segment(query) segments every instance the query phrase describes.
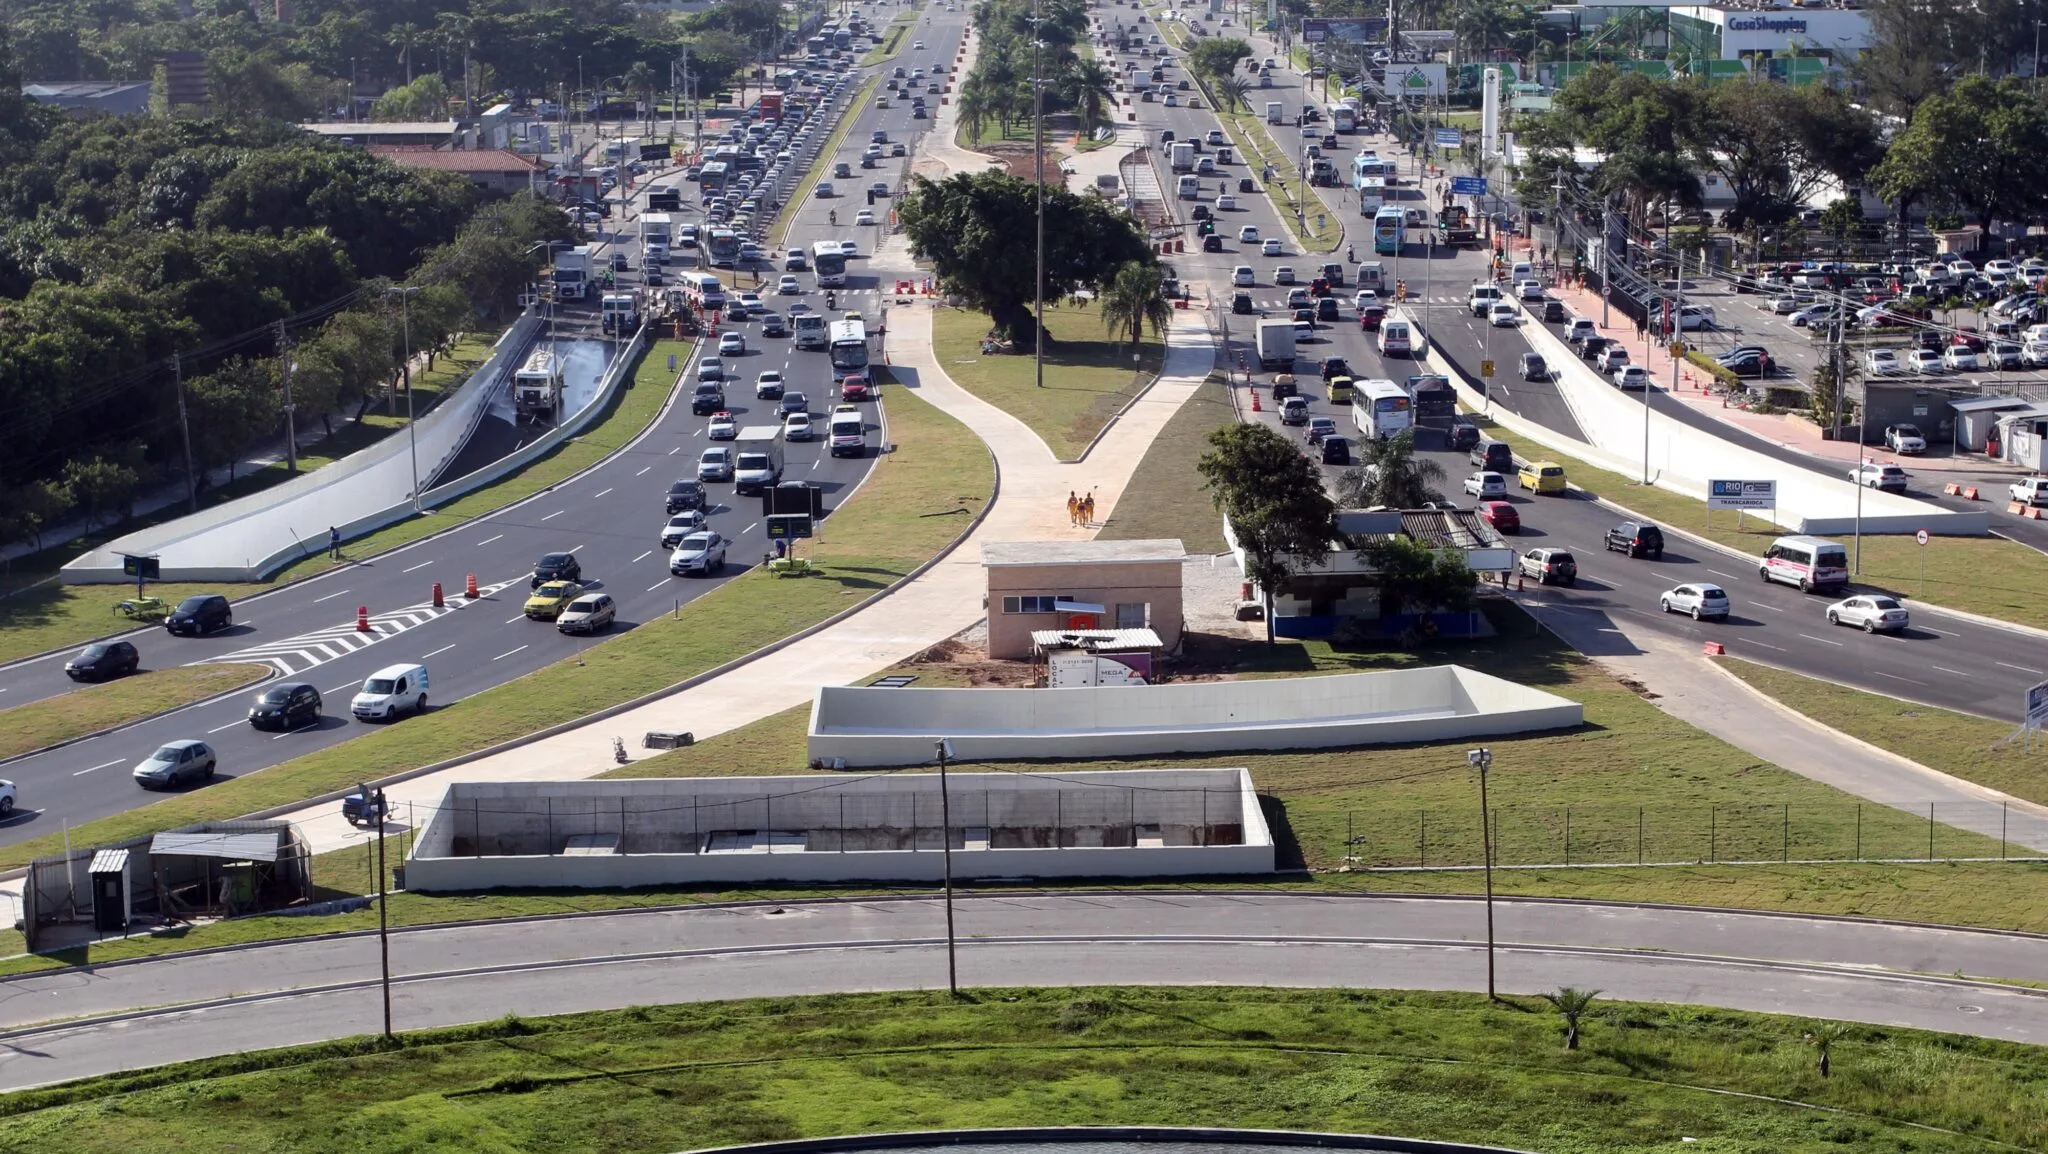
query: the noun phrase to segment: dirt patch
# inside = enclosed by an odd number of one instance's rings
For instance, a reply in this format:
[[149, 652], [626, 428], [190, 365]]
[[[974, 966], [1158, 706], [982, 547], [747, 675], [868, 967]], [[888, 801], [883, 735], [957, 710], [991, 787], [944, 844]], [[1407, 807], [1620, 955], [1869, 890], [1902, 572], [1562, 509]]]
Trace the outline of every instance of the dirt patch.
[[[1018, 179], [1029, 181], [1036, 181], [1033, 149], [1028, 143], [1004, 143], [985, 144], [977, 150], [989, 156], [1003, 167], [1008, 174]], [[1060, 168], [1061, 153], [1049, 143], [1045, 151], [1045, 177], [1048, 187], [1066, 188], [1066, 175]]]
[[930, 679], [934, 685], [970, 687], [1031, 687], [1036, 683], [1037, 671], [1032, 662], [993, 659], [988, 656], [985, 646], [956, 636], [940, 642], [914, 655], [896, 667], [900, 671], [917, 674]]

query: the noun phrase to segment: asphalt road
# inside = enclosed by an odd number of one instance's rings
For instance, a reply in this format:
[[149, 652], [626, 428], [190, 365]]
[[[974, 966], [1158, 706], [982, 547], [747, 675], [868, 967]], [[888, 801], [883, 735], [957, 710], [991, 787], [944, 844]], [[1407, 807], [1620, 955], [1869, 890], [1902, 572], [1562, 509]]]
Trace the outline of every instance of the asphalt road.
[[[215, 747], [221, 779], [247, 774], [367, 732], [348, 712], [349, 699], [371, 671], [399, 661], [425, 661], [432, 679], [430, 705], [442, 706], [544, 667], [590, 644], [520, 614], [534, 560], [550, 550], [576, 551], [586, 579], [619, 602], [618, 632], [666, 613], [741, 573], [772, 547], [761, 528], [760, 504], [714, 484], [710, 527], [731, 540], [727, 572], [716, 578], [672, 578], [658, 541], [669, 482], [695, 475], [695, 459], [706, 445], [705, 418], [690, 414], [685, 386], [646, 435], [596, 468], [510, 508], [316, 578], [236, 602], [233, 627], [206, 638], [172, 638], [158, 627], [130, 633], [149, 669], [217, 659], [272, 662], [283, 677], [316, 685], [326, 702], [322, 721], [284, 734], [253, 731], [245, 721], [251, 690], [0, 767], [19, 786], [20, 808], [0, 828], [0, 845], [147, 804], [160, 796], [140, 790], [128, 775], [134, 765], [167, 740], [196, 737]], [[762, 370], [780, 368], [792, 389], [805, 391], [821, 435], [813, 442], [787, 444], [785, 478], [817, 483], [830, 510], [856, 486], [872, 463], [882, 415], [871, 406], [869, 455], [834, 459], [826, 453], [821, 421], [835, 400], [825, 352], [792, 350], [787, 338], [761, 338], [750, 322], [741, 326], [751, 351], [726, 363], [741, 380], [727, 395], [742, 427], [773, 421], [773, 402], [753, 401], [753, 382]], [[879, 229], [851, 227], [859, 196], [798, 201], [791, 242], [852, 238], [871, 257]], [[857, 108], [836, 159], [850, 162], [861, 176], [901, 185], [893, 169], [860, 170], [858, 160], [874, 128], [896, 134], [923, 128], [903, 101], [887, 109]], [[927, 8], [896, 62], [950, 65], [967, 17]], [[0, 700], [11, 706], [75, 688], [61, 674], [68, 653], [0, 668]], [[856, 259], [832, 312], [865, 311], [872, 327], [880, 320], [878, 280]], [[638, 205], [617, 212], [600, 239], [633, 235]], [[824, 313], [824, 295], [808, 290], [802, 297], [763, 295], [780, 312], [799, 298]], [[621, 277], [622, 286], [640, 280], [638, 241], [626, 241], [633, 271]], [[486, 593], [473, 603], [460, 596], [472, 572]], [[368, 606], [373, 632], [354, 630], [355, 607]], [[444, 608], [431, 606], [431, 587], [438, 581], [445, 591]], [[770, 291], [780, 274], [779, 265], [762, 273]], [[825, 223], [834, 208], [843, 209], [837, 229]]]
[[[2038, 939], [1987, 932], [1764, 914], [1504, 900], [1496, 903], [1499, 988], [1525, 996], [1564, 985], [1598, 988], [1610, 999], [1671, 1002], [1950, 1031], [2035, 1043], [2048, 1034], [2048, 999], [2037, 990], [1980, 979], [2048, 980]], [[943, 906], [933, 898], [862, 901], [796, 901], [405, 930], [390, 935], [393, 1026], [402, 1030], [639, 1004], [942, 986], [946, 979]], [[1484, 990], [1484, 907], [1476, 900], [1239, 893], [1100, 893], [967, 894], [956, 901], [959, 976], [962, 986], [1226, 984]], [[0, 1089], [8, 1090], [173, 1061], [372, 1033], [382, 1024], [377, 937], [363, 934], [121, 964], [0, 980]]]

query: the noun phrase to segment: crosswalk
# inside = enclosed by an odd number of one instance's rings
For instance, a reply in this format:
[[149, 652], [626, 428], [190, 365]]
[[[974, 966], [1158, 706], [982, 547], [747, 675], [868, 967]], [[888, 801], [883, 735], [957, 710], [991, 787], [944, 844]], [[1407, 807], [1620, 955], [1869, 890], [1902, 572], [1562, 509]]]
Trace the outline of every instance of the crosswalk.
[[[1466, 304], [1465, 298], [1461, 296], [1442, 295], [1425, 297], [1418, 294], [1407, 298], [1405, 305], [1412, 308], [1427, 305]], [[1291, 305], [1286, 297], [1264, 298], [1255, 297], [1252, 302], [1255, 308], [1279, 310], [1302, 306]], [[1355, 290], [1332, 295], [1339, 303], [1340, 308], [1348, 310], [1354, 308]], [[1392, 308], [1397, 302], [1390, 296], [1379, 297], [1382, 304]]]
[[[429, 602], [370, 616], [368, 632], [359, 631], [354, 620], [293, 637], [265, 643], [190, 664], [227, 663], [265, 663], [288, 677], [353, 654], [472, 604], [458, 592], [438, 607]], [[480, 587], [479, 594], [486, 598], [525, 579], [524, 575], [506, 582]]]

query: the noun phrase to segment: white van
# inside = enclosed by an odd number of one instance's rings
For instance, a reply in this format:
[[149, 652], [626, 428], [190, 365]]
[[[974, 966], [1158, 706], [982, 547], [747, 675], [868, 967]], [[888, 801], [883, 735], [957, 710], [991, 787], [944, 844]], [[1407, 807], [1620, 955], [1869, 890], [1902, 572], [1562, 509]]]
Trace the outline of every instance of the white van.
[[1183, 175], [1178, 178], [1177, 185], [1177, 194], [1179, 199], [1186, 200], [1194, 200], [1198, 198], [1201, 186], [1198, 178], [1193, 175]]
[[688, 278], [688, 287], [694, 291], [704, 309], [722, 309], [726, 306], [725, 285], [717, 276], [709, 274], [698, 274]]
[[1759, 574], [1762, 579], [1795, 585], [1803, 592], [1838, 591], [1847, 585], [1849, 577], [1847, 551], [1841, 543], [1810, 536], [1787, 536], [1776, 539], [1766, 551], [1760, 563]]
[[355, 717], [364, 720], [391, 720], [401, 715], [422, 712], [426, 706], [429, 686], [428, 670], [422, 663], [402, 663], [385, 667], [369, 676], [351, 702], [351, 710]]
[[1411, 324], [1404, 320], [1389, 320], [1383, 322], [1379, 333], [1378, 346], [1381, 356], [1415, 356], [1415, 335]]
[[1360, 264], [1357, 271], [1357, 281], [1360, 291], [1370, 291], [1377, 295], [1384, 295], [1385, 287], [1384, 267], [1382, 262], [1373, 261]]

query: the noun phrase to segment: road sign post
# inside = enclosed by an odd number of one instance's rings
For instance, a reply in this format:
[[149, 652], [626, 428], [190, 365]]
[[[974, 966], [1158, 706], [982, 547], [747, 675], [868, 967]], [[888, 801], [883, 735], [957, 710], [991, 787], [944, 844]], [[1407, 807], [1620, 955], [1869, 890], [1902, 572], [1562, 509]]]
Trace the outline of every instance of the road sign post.
[[1926, 557], [1925, 546], [1929, 544], [1930, 536], [1928, 531], [1923, 528], [1916, 531], [1915, 538], [1919, 548], [1920, 560], [1919, 596], [1924, 600], [1925, 596], [1925, 571]]

